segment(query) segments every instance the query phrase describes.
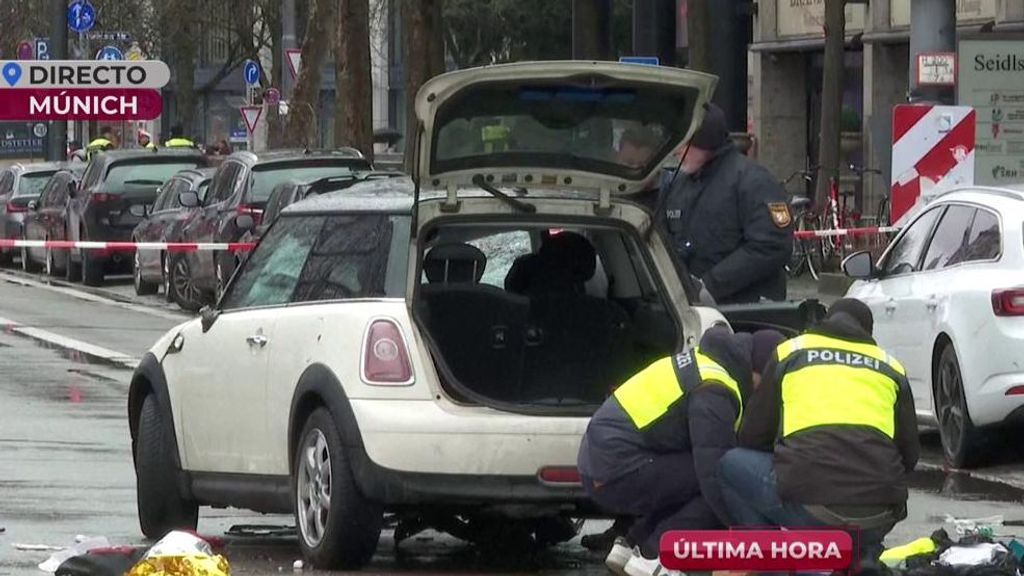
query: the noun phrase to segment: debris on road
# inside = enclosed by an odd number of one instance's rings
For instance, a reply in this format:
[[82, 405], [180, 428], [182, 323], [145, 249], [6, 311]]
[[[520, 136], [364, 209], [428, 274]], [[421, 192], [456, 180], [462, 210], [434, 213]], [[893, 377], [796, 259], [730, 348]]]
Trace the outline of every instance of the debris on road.
[[167, 534], [146, 553], [143, 559], [128, 572], [126, 576], [229, 576], [230, 566], [226, 558], [220, 555], [215, 555], [209, 542], [193, 534], [181, 531], [174, 531]]
[[12, 547], [20, 551], [58, 551], [63, 550], [67, 547], [46, 545], [42, 544], [33, 544], [13, 543]]
[[241, 524], [231, 526], [225, 533], [226, 535], [240, 537], [285, 537], [294, 536], [296, 532], [295, 526], [277, 525], [268, 525]]
[[66, 561], [71, 558], [85, 554], [94, 549], [101, 548], [109, 548], [110, 544], [106, 537], [101, 536], [97, 537], [89, 537], [80, 535], [75, 538], [76, 542], [73, 546], [59, 549], [51, 555], [49, 559], [39, 564], [38, 568], [44, 572], [55, 573], [60, 566]]
[[994, 563], [1002, 556], [1006, 555], [1008, 551], [1002, 544], [994, 543], [978, 543], [970, 546], [953, 546], [942, 553], [939, 558], [939, 563], [950, 566], [980, 566]]
[[957, 535], [962, 536], [972, 534], [978, 534], [990, 537], [994, 535], [995, 529], [1003, 526], [1004, 522], [1004, 517], [999, 515], [981, 518], [967, 519], [956, 518], [950, 515], [946, 515], [945, 518], [946, 523], [953, 524], [956, 530]]

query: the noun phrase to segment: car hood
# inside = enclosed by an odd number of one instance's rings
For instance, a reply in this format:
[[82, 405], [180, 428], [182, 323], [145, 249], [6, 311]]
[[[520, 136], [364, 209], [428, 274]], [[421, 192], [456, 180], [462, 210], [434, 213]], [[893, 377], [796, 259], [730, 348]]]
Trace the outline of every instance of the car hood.
[[462, 70], [438, 76], [426, 82], [417, 94], [415, 110], [419, 124], [416, 176], [423, 187], [443, 188], [470, 186], [477, 174], [496, 184], [532, 189], [542, 187], [571, 187], [607, 190], [618, 195], [640, 192], [669, 157], [680, 152], [703, 118], [704, 109], [718, 81], [715, 76], [683, 69], [608, 62], [554, 61], [517, 63]]

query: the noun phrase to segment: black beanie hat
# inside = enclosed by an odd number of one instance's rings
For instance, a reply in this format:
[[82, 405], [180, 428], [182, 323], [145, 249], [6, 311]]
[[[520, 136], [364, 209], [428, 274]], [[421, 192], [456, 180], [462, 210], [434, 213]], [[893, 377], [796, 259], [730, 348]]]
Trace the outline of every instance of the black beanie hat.
[[868, 334], [872, 334], [873, 330], [873, 315], [869, 307], [859, 300], [852, 298], [842, 298], [833, 303], [828, 312], [825, 319], [828, 320], [839, 314], [845, 314], [857, 322]]
[[781, 332], [774, 330], [767, 329], [755, 332], [752, 337], [751, 364], [754, 372], [761, 374], [776, 349], [786, 338]]
[[712, 103], [705, 104], [705, 114], [701, 125], [695, 133], [690, 142], [692, 146], [708, 151], [713, 151], [718, 149], [728, 141], [729, 133], [724, 113], [721, 108]]

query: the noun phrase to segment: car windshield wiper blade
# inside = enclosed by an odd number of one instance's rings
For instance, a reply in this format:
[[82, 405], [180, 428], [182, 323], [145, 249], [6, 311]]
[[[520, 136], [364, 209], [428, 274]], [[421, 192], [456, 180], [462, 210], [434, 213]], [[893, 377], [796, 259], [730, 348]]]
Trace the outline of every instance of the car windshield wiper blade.
[[476, 174], [472, 180], [473, 184], [513, 207], [521, 212], [532, 213], [536, 213], [536, 206], [522, 201], [507, 195], [503, 192], [486, 181], [481, 174]]
[[146, 179], [138, 179], [134, 180], [128, 180], [123, 183], [129, 185], [162, 185], [163, 181], [158, 180]]

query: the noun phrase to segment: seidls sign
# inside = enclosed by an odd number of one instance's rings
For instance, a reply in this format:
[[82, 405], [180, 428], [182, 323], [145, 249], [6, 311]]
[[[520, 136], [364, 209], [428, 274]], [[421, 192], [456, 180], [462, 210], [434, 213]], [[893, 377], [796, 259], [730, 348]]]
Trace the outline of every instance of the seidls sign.
[[159, 90], [170, 80], [170, 71], [163, 62], [154, 61], [0, 61], [0, 120], [154, 120], [162, 113], [162, 98]]

